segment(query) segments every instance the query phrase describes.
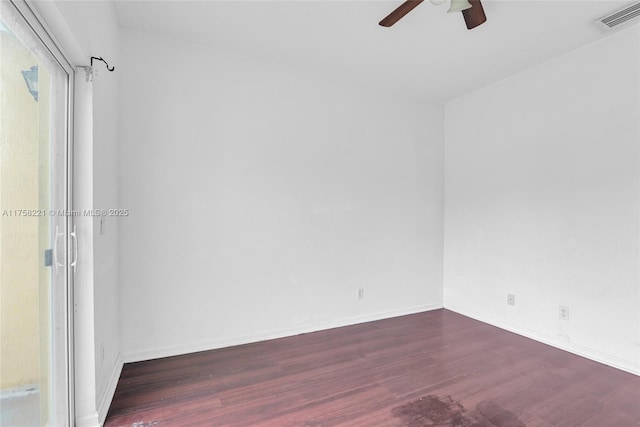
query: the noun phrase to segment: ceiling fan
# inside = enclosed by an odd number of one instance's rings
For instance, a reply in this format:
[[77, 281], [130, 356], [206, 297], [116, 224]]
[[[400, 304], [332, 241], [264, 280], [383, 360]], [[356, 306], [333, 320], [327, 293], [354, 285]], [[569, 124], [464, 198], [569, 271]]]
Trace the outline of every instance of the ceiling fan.
[[[451, 0], [449, 13], [461, 11], [464, 17], [467, 28], [470, 30], [486, 22], [486, 17], [480, 0]], [[425, 0], [407, 0], [382, 20], [378, 24], [387, 28], [393, 25], [421, 3]], [[432, 4], [437, 5], [443, 4], [447, 0], [430, 0]]]

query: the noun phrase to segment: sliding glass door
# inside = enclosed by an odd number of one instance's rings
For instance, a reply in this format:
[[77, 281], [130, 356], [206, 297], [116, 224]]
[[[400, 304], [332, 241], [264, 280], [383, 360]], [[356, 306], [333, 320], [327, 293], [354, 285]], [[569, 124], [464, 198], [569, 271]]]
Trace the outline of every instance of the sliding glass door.
[[0, 426], [47, 426], [68, 425], [71, 415], [71, 311], [72, 291], [70, 266], [74, 256], [69, 232], [71, 224], [69, 195], [71, 147], [70, 134], [70, 98], [73, 72], [54, 45], [26, 3], [2, 0], [0, 12]]

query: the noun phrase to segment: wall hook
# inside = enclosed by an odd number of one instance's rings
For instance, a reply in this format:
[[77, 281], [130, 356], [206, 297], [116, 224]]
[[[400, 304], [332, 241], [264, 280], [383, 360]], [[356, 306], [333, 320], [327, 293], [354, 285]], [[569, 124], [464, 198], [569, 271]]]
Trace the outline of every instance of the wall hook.
[[106, 66], [107, 70], [111, 72], [114, 71], [115, 67], [110, 67], [108, 63], [101, 57], [91, 57], [91, 61], [90, 64], [92, 68], [94, 59], [98, 61], [102, 61]]

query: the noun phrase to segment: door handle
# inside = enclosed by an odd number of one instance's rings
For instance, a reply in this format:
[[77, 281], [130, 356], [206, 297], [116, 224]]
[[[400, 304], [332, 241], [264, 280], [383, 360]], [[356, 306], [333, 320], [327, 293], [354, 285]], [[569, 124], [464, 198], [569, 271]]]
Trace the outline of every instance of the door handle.
[[74, 224], [73, 232], [70, 233], [70, 235], [73, 239], [74, 244], [73, 242], [74, 254], [73, 260], [70, 264], [70, 265], [73, 269], [74, 274], [75, 274], [77, 266], [78, 256], [78, 241], [76, 227]]

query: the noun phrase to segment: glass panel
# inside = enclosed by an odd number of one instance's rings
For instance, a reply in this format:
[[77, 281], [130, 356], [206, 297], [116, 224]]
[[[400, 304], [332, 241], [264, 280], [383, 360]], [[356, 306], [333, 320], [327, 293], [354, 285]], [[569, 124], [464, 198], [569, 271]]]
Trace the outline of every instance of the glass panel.
[[63, 261], [66, 248], [65, 240], [66, 226], [64, 211], [66, 204], [66, 96], [68, 76], [51, 57], [27, 24], [3, 2], [0, 20], [0, 426], [40, 426], [57, 424], [56, 393], [64, 394], [68, 373], [59, 371], [69, 365], [58, 361], [59, 357], [66, 358], [66, 350], [59, 342], [66, 342], [67, 331], [65, 319], [60, 319], [60, 306], [66, 307], [65, 291], [60, 297], [57, 288], [66, 289], [66, 268], [56, 266]]

